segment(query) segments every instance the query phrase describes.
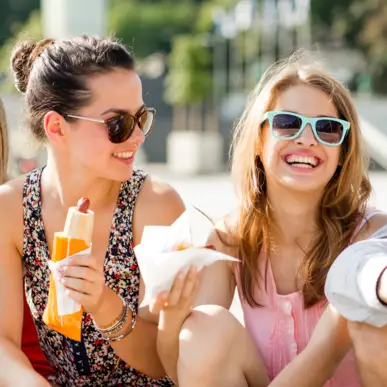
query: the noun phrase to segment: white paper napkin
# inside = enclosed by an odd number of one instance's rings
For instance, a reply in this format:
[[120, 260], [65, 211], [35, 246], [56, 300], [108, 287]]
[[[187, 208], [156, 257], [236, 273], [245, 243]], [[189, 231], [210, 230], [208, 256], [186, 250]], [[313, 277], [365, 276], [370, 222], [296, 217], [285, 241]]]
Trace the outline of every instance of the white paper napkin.
[[[186, 272], [192, 264], [198, 267], [206, 266], [220, 260], [227, 261], [240, 261], [223, 253], [202, 247], [205, 243], [207, 238], [213, 227], [210, 221], [202, 214], [194, 208], [190, 208], [185, 212], [170, 226], [145, 226], [141, 242], [134, 249], [140, 270], [145, 286], [145, 295], [143, 300], [141, 306], [149, 305], [156, 297], [159, 291], [170, 290], [177, 273], [181, 270]], [[194, 245], [184, 250], [176, 251], [171, 251], [173, 247], [182, 243]]]
[[[48, 262], [49, 268], [53, 274], [56, 290], [57, 301], [58, 315], [63, 316], [81, 311], [81, 305], [72, 299], [67, 295], [65, 291], [65, 287], [59, 282], [58, 277], [59, 276], [58, 269], [68, 264], [70, 259], [72, 256], [66, 258], [57, 262], [50, 261]], [[75, 255], [89, 254], [91, 253], [91, 247], [78, 253]]]

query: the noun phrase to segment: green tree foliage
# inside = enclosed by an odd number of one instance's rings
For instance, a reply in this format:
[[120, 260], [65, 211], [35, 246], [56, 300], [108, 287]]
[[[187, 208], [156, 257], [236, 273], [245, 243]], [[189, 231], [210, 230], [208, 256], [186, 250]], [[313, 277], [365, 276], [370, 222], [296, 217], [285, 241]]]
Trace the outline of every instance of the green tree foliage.
[[11, 78], [10, 64], [10, 58], [13, 48], [18, 41], [23, 40], [39, 40], [43, 38], [43, 35], [40, 11], [36, 10], [31, 13], [26, 23], [20, 26], [13, 36], [9, 37], [2, 46], [0, 50], [0, 69], [1, 77], [6, 80], [2, 86], [2, 90], [14, 91], [13, 83], [8, 81], [13, 78]]
[[40, 0], [0, 0], [0, 45], [4, 44], [4, 43], [11, 35], [15, 33], [20, 29], [22, 25], [28, 18], [32, 10], [39, 9], [40, 4]]
[[211, 93], [213, 84], [212, 73], [212, 58], [213, 53], [212, 46], [213, 12], [216, 7], [222, 7], [226, 9], [236, 3], [236, 0], [204, 0], [196, 3], [200, 3], [193, 26], [191, 34], [179, 35], [174, 38], [169, 59], [169, 72], [166, 80], [165, 99], [171, 104], [175, 106], [186, 106], [204, 101]]
[[345, 44], [353, 48], [362, 50], [366, 57], [369, 66], [368, 70], [373, 79], [372, 83], [375, 91], [380, 92], [387, 93], [387, 2], [383, 0], [313, 0], [311, 3], [312, 21], [313, 29], [315, 33], [314, 40], [324, 43], [337, 39], [343, 40]]
[[149, 2], [143, 0], [139, 1], [121, 1], [113, 0], [109, 15], [109, 30], [124, 41], [128, 45], [132, 48], [136, 57], [143, 58], [155, 52], [170, 52], [172, 39], [177, 34], [190, 33], [195, 22], [197, 6], [194, 2], [185, 0], [176, 1], [174, 0], [155, 1]]
[[357, 16], [358, 20], [362, 20], [362, 27], [356, 35], [356, 41], [360, 47], [362, 47], [367, 56], [367, 60], [370, 64], [370, 70], [373, 76], [373, 86], [375, 91], [379, 93], [387, 93], [387, 2], [384, 0], [356, 0], [353, 6], [353, 12]]
[[212, 88], [210, 67], [211, 57], [207, 48], [203, 45], [203, 41], [200, 35], [193, 36], [191, 35], [181, 35], [174, 38], [170, 58], [170, 66], [169, 73], [166, 80], [166, 88], [165, 97], [168, 102], [176, 106], [183, 106], [202, 101], [207, 97]]

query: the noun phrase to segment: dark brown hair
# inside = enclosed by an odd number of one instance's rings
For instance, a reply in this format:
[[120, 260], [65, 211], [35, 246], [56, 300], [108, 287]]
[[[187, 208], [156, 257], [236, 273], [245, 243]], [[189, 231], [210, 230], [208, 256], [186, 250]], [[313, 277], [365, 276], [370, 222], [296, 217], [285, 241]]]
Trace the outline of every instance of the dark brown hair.
[[43, 125], [43, 119], [46, 113], [53, 110], [61, 114], [72, 114], [90, 102], [92, 96], [87, 87], [86, 80], [89, 76], [108, 72], [118, 68], [122, 68], [130, 70], [134, 70], [134, 58], [125, 47], [115, 39], [111, 37], [100, 38], [83, 35], [72, 39], [55, 41], [51, 39], [45, 39], [38, 43], [29, 41], [21, 42], [14, 48], [11, 58], [11, 64], [15, 79], [15, 83], [18, 90], [26, 95], [30, 128], [35, 138], [41, 141], [45, 140], [45, 133]]

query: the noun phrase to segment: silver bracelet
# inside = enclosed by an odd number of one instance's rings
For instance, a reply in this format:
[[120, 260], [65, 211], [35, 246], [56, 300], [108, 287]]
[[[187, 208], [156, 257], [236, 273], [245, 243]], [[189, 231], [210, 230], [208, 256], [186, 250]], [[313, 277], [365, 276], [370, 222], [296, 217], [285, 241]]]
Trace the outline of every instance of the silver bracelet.
[[128, 316], [129, 312], [129, 308], [127, 304], [123, 298], [119, 295], [117, 295], [121, 298], [123, 305], [123, 310], [121, 314], [110, 324], [106, 326], [102, 327], [98, 327], [96, 323], [94, 322], [96, 328], [100, 333], [104, 335], [107, 334], [107, 335], [116, 333], [120, 331], [123, 327], [124, 326]]
[[130, 324], [123, 333], [118, 336], [114, 337], [103, 337], [110, 343], [114, 343], [122, 340], [129, 335], [132, 331], [132, 327]]
[[104, 339], [108, 341], [110, 343], [114, 343], [122, 340], [130, 334], [133, 330], [135, 326], [136, 322], [136, 314], [133, 307], [129, 304], [127, 304], [127, 308], [131, 310], [132, 314], [132, 320], [130, 325], [128, 325], [127, 329], [118, 336], [114, 337], [110, 336], [105, 336], [107, 335], [103, 334]]

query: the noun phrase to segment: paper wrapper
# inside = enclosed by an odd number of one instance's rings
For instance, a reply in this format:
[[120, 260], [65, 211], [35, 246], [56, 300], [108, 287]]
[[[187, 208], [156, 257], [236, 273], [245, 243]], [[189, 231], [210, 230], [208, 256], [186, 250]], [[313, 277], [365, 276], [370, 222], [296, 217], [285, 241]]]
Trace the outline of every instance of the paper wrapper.
[[[160, 291], [170, 290], [176, 276], [180, 270], [187, 271], [192, 264], [198, 267], [206, 266], [218, 261], [240, 261], [223, 253], [202, 247], [194, 247], [197, 246], [204, 246], [207, 238], [213, 227], [210, 221], [198, 211], [192, 208], [183, 213], [171, 226], [145, 226], [141, 242], [134, 249], [140, 270], [145, 286], [145, 295], [143, 300], [141, 306], [149, 305], [156, 297]], [[180, 246], [189, 246], [182, 250], [174, 251]]]
[[88, 246], [84, 240], [69, 238], [63, 233], [55, 233], [54, 246], [52, 261], [49, 261], [49, 266], [51, 271], [49, 292], [47, 305], [43, 315], [43, 320], [46, 325], [52, 329], [73, 340], [77, 341], [81, 341], [82, 324], [83, 314], [83, 308], [77, 303], [72, 300], [66, 295], [64, 287], [57, 281], [57, 271], [59, 267], [65, 265], [73, 254], [85, 254], [90, 253], [91, 246]]
[[[56, 290], [57, 312], [57, 316], [64, 316], [73, 314], [81, 311], [82, 307], [80, 304], [73, 300], [67, 295], [65, 291], [65, 287], [59, 282], [58, 278], [59, 276], [58, 269], [68, 264], [71, 256], [57, 262], [49, 261], [49, 267], [53, 275]], [[91, 254], [91, 247], [78, 253], [77, 255], [87, 254]]]

